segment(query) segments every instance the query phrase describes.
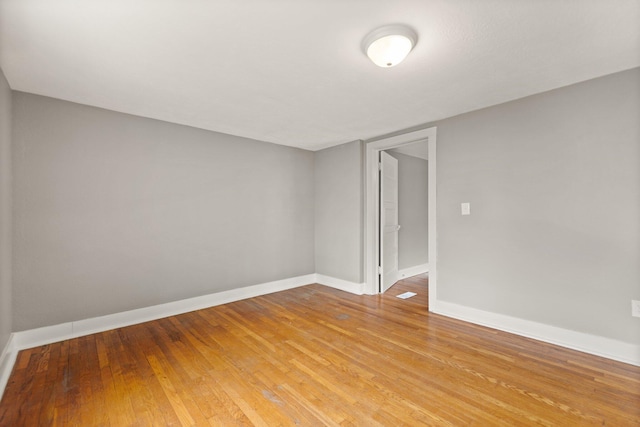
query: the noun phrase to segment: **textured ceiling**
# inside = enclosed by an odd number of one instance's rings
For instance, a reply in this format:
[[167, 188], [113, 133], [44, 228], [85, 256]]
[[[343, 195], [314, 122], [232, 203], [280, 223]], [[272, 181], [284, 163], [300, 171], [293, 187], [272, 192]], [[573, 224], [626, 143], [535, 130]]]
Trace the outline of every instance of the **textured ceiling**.
[[[0, 64], [12, 89], [246, 137], [314, 150], [358, 139], [365, 139], [634, 67], [640, 66], [640, 0], [393, 0], [260, 0], [0, 0]], [[406, 23], [418, 32], [419, 41], [407, 60], [394, 68], [382, 69], [372, 64], [361, 51], [361, 41], [373, 28], [392, 23]]]

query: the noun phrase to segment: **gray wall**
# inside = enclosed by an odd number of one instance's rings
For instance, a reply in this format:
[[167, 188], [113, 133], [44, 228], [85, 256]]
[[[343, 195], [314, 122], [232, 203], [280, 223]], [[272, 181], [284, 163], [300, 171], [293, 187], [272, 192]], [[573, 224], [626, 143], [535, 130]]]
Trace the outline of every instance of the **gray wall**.
[[13, 126], [14, 210], [14, 327], [16, 331], [102, 315], [307, 274], [314, 273], [314, 153], [113, 112], [29, 94], [14, 92]]
[[[312, 153], [96, 109], [32, 95], [13, 93], [14, 238], [14, 331], [100, 315], [277, 279], [315, 272], [359, 283], [362, 279], [362, 144], [357, 142]], [[640, 321], [630, 316], [630, 299], [640, 299], [640, 69], [635, 69], [438, 122], [438, 175], [439, 299], [564, 328], [640, 344]], [[5, 83], [1, 81], [0, 120], [9, 120], [12, 102]], [[12, 287], [2, 284], [2, 333], [6, 336], [10, 322], [5, 294], [10, 295]], [[460, 202], [471, 202], [472, 216], [460, 216]], [[9, 133], [3, 121], [1, 141], [6, 152]], [[9, 195], [3, 174], [2, 203]], [[6, 156], [0, 172], [7, 175]], [[1, 210], [3, 225], [9, 217]]]
[[[445, 301], [636, 344], [640, 344], [640, 319], [630, 317], [630, 299], [640, 299], [640, 69], [634, 69], [438, 122], [438, 297]], [[460, 202], [471, 202], [471, 216], [460, 216]]]
[[399, 231], [399, 269], [406, 269], [428, 263], [428, 161], [423, 159], [393, 152], [387, 152], [398, 160], [398, 186], [399, 198], [398, 205], [399, 223], [402, 227]]
[[12, 96], [9, 86], [2, 71], [0, 69], [0, 354], [5, 346], [12, 330], [12, 307], [11, 248], [12, 242], [11, 215], [12, 211], [11, 204], [11, 130]]
[[363, 239], [363, 144], [359, 141], [345, 144], [315, 152], [316, 181], [315, 186], [316, 197], [315, 202], [315, 261], [317, 273], [357, 283], [363, 283], [362, 249]]

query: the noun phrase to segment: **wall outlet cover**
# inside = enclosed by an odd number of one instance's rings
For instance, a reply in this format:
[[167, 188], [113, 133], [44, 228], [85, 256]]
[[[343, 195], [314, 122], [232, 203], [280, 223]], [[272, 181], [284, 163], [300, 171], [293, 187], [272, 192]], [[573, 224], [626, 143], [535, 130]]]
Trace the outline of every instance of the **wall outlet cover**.
[[631, 301], [632, 305], [632, 316], [635, 317], [640, 317], [640, 300], [633, 300]]

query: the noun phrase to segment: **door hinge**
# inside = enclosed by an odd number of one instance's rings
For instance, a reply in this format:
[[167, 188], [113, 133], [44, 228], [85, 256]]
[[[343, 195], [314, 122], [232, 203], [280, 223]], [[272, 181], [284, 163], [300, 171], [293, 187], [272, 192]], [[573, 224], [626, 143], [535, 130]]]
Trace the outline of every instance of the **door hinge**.
[[378, 274], [380, 275], [384, 274], [382, 272], [382, 266], [378, 266], [377, 269]]
[[378, 170], [381, 171], [382, 171], [382, 164], [380, 161], [378, 164]]

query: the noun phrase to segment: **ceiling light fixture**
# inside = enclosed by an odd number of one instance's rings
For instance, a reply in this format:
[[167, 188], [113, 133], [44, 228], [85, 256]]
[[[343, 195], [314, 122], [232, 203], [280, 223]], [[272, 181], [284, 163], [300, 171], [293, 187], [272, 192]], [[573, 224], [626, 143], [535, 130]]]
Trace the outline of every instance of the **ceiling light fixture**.
[[416, 32], [404, 25], [397, 24], [380, 27], [374, 30], [365, 37], [362, 44], [363, 51], [375, 64], [381, 67], [392, 67], [403, 61], [416, 44], [417, 40], [417, 36]]

